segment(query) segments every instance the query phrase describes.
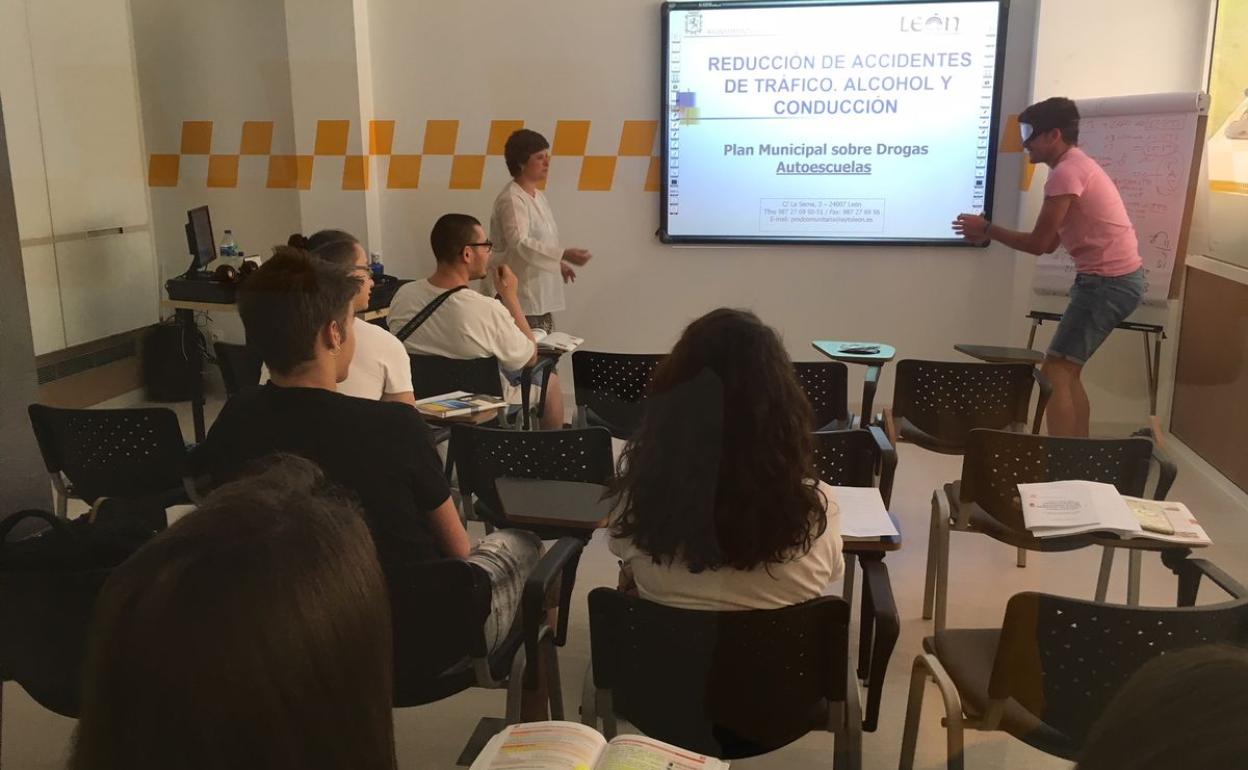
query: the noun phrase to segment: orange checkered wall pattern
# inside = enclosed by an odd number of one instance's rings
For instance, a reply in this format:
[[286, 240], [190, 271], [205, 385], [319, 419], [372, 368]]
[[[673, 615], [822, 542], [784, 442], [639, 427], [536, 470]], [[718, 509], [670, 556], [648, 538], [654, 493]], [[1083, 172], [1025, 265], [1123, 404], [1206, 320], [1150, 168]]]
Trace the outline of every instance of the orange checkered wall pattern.
[[[394, 154], [397, 120], [370, 120], [367, 135], [367, 155], [348, 154], [351, 120], [317, 120], [313, 155], [272, 154], [273, 121], [245, 121], [237, 152], [220, 154], [213, 152], [213, 121], [184, 121], [182, 126], [180, 151], [175, 154], [152, 153], [149, 160], [149, 186], [154, 187], [176, 187], [182, 182], [181, 161], [184, 156], [208, 156], [206, 186], [216, 188], [238, 188], [241, 156], [267, 156], [266, 188], [311, 190], [315, 163], [342, 162], [341, 190], [367, 190], [372, 183], [370, 157], [378, 158], [377, 170], [386, 177], [375, 182], [386, 189], [404, 190], [439, 187], [443, 181], [422, 178], [422, 159], [427, 156], [451, 156], [447, 190], [481, 190], [488, 156], [502, 156], [506, 137], [525, 125], [523, 120], [491, 120], [486, 145], [479, 154], [462, 153], [458, 143], [460, 120], [426, 120], [421, 154]], [[592, 120], [557, 120], [551, 148], [552, 156], [581, 158], [577, 189], [583, 191], [610, 191], [614, 187], [617, 164], [621, 158], [646, 158], [649, 164], [643, 191], [659, 191], [660, 158], [654, 155], [657, 120], [625, 120], [622, 125], [615, 155], [587, 155]]]

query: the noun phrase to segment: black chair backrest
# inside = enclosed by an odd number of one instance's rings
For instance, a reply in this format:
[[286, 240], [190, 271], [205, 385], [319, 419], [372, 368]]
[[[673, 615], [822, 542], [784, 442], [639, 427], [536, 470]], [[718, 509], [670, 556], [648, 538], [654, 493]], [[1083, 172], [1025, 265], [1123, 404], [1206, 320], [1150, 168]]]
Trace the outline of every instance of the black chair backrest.
[[453, 425], [451, 447], [458, 475], [460, 493], [464, 495], [475, 494], [484, 509], [479, 513], [500, 525], [504, 510], [495, 485], [496, 480], [501, 477], [583, 482], [606, 485], [612, 481], [614, 471], [610, 432], [600, 427], [537, 431], [517, 431], [469, 425]]
[[963, 447], [971, 430], [979, 428], [1006, 429], [1027, 423], [1035, 372], [1030, 364], [900, 360], [896, 366], [892, 412], [896, 420], [904, 418], [916, 427], [950, 449]]
[[820, 480], [833, 486], [868, 487], [874, 486], [874, 476], [881, 454], [880, 449], [870, 431], [866, 429], [814, 432], [815, 466]]
[[455, 359], [432, 355], [409, 354], [414, 392], [416, 399], [427, 398], [455, 391], [463, 391], [475, 394], [503, 396], [502, 382], [497, 358]]
[[391, 600], [395, 666], [395, 703], [401, 705], [429, 702], [450, 693], [430, 695], [429, 690], [436, 690], [439, 676], [460, 664], [468, 657], [484, 657], [488, 652], [482, 629], [490, 610], [491, 592], [489, 578], [482, 569], [461, 559], [445, 559], [437, 561], [410, 565], [386, 565], [386, 577]]
[[263, 361], [258, 353], [245, 345], [221, 342], [215, 342], [213, 346], [215, 358], [221, 371], [227, 393], [230, 397], [259, 384]]
[[1074, 744], [1079, 746], [1118, 690], [1142, 666], [1156, 656], [1199, 645], [1224, 643], [1243, 646], [1248, 640], [1248, 600], [1199, 607], [1155, 608], [1124, 606], [1029, 592], [1015, 595], [1009, 600], [989, 688], [990, 698], [1010, 697]]
[[186, 448], [176, 414], [168, 408], [97, 409], [65, 409], [32, 404], [28, 410], [36, 438], [49, 473], [63, 472], [73, 486], [75, 495], [90, 502], [101, 496], [132, 497], [181, 487]]
[[846, 364], [838, 361], [823, 361], [819, 362], [794, 362], [793, 366], [798, 379], [814, 411], [814, 424], [811, 429], [818, 430], [834, 423], [847, 425], [849, 417], [847, 402], [847, 392], [848, 368]]
[[975, 503], [992, 517], [1017, 530], [1025, 528], [1016, 484], [1069, 480], [1086, 480], [1112, 484], [1124, 495], [1144, 496], [1153, 450], [1152, 440], [1141, 437], [1114, 439], [1088, 438], [1063, 438], [996, 430], [976, 430], [971, 432], [964, 457], [959, 496], [962, 501]]
[[617, 438], [628, 439], [640, 425], [644, 400], [655, 369], [666, 354], [622, 354], [577, 350], [572, 355], [575, 398], [577, 405], [591, 411], [590, 424], [607, 426]]
[[7, 571], [0, 575], [0, 681], [11, 680], [18, 682], [40, 705], [56, 713], [73, 718], [78, 716], [89, 629], [95, 600], [111, 570], [103, 569], [86, 572], [25, 572]]
[[611, 692], [615, 711], [647, 735], [695, 751], [724, 758], [755, 756], [778, 748], [821, 726], [816, 717], [824, 703], [846, 701], [849, 607], [840, 597], [824, 597], [783, 609], [715, 612], [687, 610], [660, 605], [607, 588], [597, 588], [588, 595], [594, 686]]

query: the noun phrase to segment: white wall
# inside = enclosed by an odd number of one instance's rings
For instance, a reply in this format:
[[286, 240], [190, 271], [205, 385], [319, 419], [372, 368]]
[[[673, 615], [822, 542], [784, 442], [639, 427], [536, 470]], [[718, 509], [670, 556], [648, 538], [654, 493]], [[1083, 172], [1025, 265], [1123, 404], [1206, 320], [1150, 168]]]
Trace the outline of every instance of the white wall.
[[[130, 0], [147, 152], [178, 154], [183, 120], [213, 120], [212, 153], [238, 154], [244, 121], [274, 121], [273, 154], [293, 154], [296, 148], [285, 18], [281, 1], [219, 0], [209, 3], [162, 0]], [[218, 242], [223, 228], [231, 228], [240, 244], [248, 253], [263, 253], [301, 228], [298, 193], [288, 189], [267, 189], [268, 156], [241, 156], [237, 188], [206, 188], [208, 156], [183, 155], [178, 187], [151, 187], [153, 224], [163, 280], [182, 273], [190, 262], [183, 229], [187, 209], [209, 204]]]
[[[1212, 0], [1042, 0], [1038, 19], [1033, 101], [1053, 96], [1081, 98], [1204, 89]], [[1144, 426], [1148, 407], [1143, 345], [1138, 332], [1114, 332], [1086, 368], [1084, 378], [1093, 406], [1094, 429], [1119, 430], [1124, 426]], [[1010, 330], [1014, 344], [1024, 343], [1029, 325], [1023, 317], [1031, 309], [1062, 310], [1065, 299], [1032, 295], [1031, 287], [1034, 257], [1018, 255], [1013, 307], [1010, 314]], [[1163, 386], [1159, 409], [1168, 415], [1174, 353], [1177, 342], [1177, 301], [1170, 310], [1142, 309], [1136, 316], [1144, 322], [1166, 324], [1170, 337], [1163, 351]], [[1024, 195], [1023, 218], [1028, 228], [1039, 210], [1047, 168], [1038, 168], [1029, 193]], [[1037, 346], [1047, 346], [1055, 327], [1048, 323], [1037, 336]]]
[[[568, 310], [556, 317], [557, 326], [586, 338], [588, 348], [623, 351], [665, 351], [690, 319], [720, 305], [749, 307], [782, 332], [794, 358], [816, 360], [811, 339], [874, 339], [895, 344], [903, 357], [952, 358], [954, 342], [1005, 342], [1015, 265], [1005, 250], [853, 247], [675, 248], [657, 242], [659, 194], [643, 192], [648, 159], [624, 157], [618, 160], [614, 188], [608, 192], [577, 192], [580, 158], [555, 157], [547, 190], [565, 244], [591, 248], [595, 257], [568, 292]], [[588, 154], [616, 154], [623, 120], [657, 119], [660, 109], [658, 0], [617, 0], [611, 3], [558, 0], [532, 5], [471, 0], [452, 3], [370, 0], [371, 52], [377, 114], [398, 120], [395, 152], [420, 153], [426, 119], [460, 119], [459, 153], [482, 153], [491, 119], [520, 119], [552, 140], [556, 120], [592, 119]], [[432, 270], [426, 235], [437, 216], [460, 210], [487, 221], [493, 199], [508, 179], [502, 157], [488, 157], [483, 190], [448, 191], [449, 158], [425, 156], [419, 191], [387, 191], [381, 202], [387, 271], [416, 276]], [[1007, 112], [1022, 108], [1029, 86], [1032, 3], [1016, 0], [1011, 39], [1017, 66], [1008, 81]], [[1006, 217], [1013, 218], [1017, 203], [1017, 163], [1007, 163], [997, 199]], [[887, 401], [893, 378], [886, 372], [882, 389]]]

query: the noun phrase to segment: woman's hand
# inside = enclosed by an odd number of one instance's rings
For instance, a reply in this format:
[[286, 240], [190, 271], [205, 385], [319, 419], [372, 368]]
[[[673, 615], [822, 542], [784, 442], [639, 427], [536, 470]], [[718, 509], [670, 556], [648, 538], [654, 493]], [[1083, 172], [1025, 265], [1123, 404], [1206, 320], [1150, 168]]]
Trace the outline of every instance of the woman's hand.
[[561, 262], [560, 265], [561, 273], [564, 283], [575, 283], [576, 279], [576, 272], [570, 265], [565, 262]]
[[592, 258], [592, 254], [588, 250], [579, 248], [569, 248], [564, 250], [562, 259], [576, 266], [584, 266]]

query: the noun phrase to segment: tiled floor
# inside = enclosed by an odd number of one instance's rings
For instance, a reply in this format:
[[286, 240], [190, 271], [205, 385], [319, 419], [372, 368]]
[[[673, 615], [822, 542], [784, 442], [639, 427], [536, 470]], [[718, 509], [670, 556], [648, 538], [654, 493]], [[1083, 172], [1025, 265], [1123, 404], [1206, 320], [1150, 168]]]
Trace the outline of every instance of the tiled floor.
[[[910, 665], [931, 625], [920, 617], [931, 490], [959, 474], [961, 458], [936, 455], [909, 445], [902, 445], [893, 508], [903, 528], [905, 547], [887, 558], [902, 623], [901, 636], [889, 669], [879, 731], [864, 736], [864, 767], [869, 769], [897, 767]], [[1027, 569], [1016, 569], [1014, 550], [979, 536], [954, 534], [951, 559], [950, 626], [999, 626], [1007, 597], [1022, 590], [1040, 590], [1090, 598], [1095, 582], [1100, 551], [1087, 550], [1066, 554], [1030, 554]], [[399, 766], [404, 770], [451, 767], [480, 716], [502, 716], [504, 696], [501, 692], [471, 691], [435, 704], [395, 713]], [[42, 710], [13, 683], [4, 685], [3, 743], [0, 764], [6, 770], [42, 770], [63, 767], [75, 723]], [[1206, 554], [1236, 577], [1248, 580], [1248, 508], [1223, 494], [1191, 468], [1182, 466], [1171, 498], [1187, 503], [1199, 516], [1216, 543]], [[615, 583], [615, 563], [600, 535], [593, 539], [580, 564], [568, 646], [559, 653], [568, 713], [575, 715], [588, 656], [588, 631], [584, 597], [592, 587]], [[967, 734], [966, 765], [971, 768], [1063, 768], [1070, 764], [1047, 756], [1001, 734]], [[814, 734], [766, 757], [732, 763], [742, 770], [830, 767], [832, 740], [829, 734]], [[924, 768], [944, 767], [944, 734], [940, 724], [941, 706], [933, 685], [928, 687], [916, 766]], [[1142, 599], [1145, 604], [1173, 605], [1175, 580], [1154, 556], [1144, 558]], [[1122, 600], [1125, 594], [1125, 558], [1118, 559], [1110, 600]], [[1221, 600], [1216, 589], [1202, 592], [1201, 603]], [[189, 410], [179, 409], [189, 427]]]

